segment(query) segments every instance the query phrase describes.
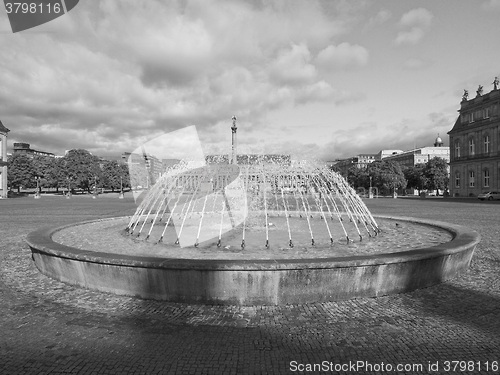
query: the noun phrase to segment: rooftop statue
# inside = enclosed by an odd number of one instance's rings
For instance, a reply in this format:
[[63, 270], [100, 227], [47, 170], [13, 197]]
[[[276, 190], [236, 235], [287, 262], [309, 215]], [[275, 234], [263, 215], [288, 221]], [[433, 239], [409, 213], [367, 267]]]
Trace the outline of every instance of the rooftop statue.
[[481, 85], [480, 84], [476, 92], [477, 93], [477, 97], [481, 96], [483, 92], [483, 86]]
[[468, 90], [464, 90], [463, 96], [462, 97], [462, 101], [466, 101], [468, 100], [468, 96], [469, 96]]
[[494, 90], [497, 90], [498, 89], [499, 81], [498, 77], [495, 77], [495, 78], [492, 84], [494, 85]]

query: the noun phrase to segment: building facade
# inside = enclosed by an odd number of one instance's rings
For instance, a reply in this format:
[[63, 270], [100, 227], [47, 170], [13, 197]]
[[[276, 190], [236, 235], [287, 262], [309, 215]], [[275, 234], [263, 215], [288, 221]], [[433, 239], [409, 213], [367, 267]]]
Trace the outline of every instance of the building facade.
[[0, 122], [0, 198], [8, 198], [7, 175], [7, 133], [10, 131]]
[[356, 168], [363, 169], [367, 167], [367, 165], [379, 159], [377, 158], [377, 154], [360, 154], [350, 158], [337, 160], [330, 165], [331, 167], [335, 167], [339, 172], [342, 176], [347, 176], [348, 171], [351, 167], [355, 166]]
[[30, 148], [30, 144], [17, 142], [13, 144], [14, 148], [14, 154], [24, 154], [28, 156], [32, 157], [36, 155], [51, 157], [55, 157], [56, 156], [52, 153], [43, 151], [35, 150]]
[[131, 186], [134, 188], [150, 188], [166, 170], [165, 166], [163, 165], [163, 161], [150, 154], [139, 154], [127, 152], [124, 152], [121, 157], [128, 164]]
[[452, 196], [476, 196], [483, 191], [500, 191], [500, 185], [500, 91], [498, 87], [498, 79], [495, 79], [494, 88], [491, 92], [483, 95], [481, 85], [478, 90], [475, 98], [469, 100], [467, 91], [464, 92], [458, 117], [453, 127], [449, 132], [451, 153], [450, 162], [450, 192]]
[[414, 166], [418, 164], [423, 164], [436, 157], [439, 157], [446, 160], [448, 164], [450, 161], [450, 148], [443, 145], [442, 139], [438, 136], [435, 141], [434, 146], [429, 146], [417, 148], [410, 150], [386, 156], [382, 159], [398, 162], [402, 166], [406, 167], [410, 167]]
[[387, 149], [381, 150], [376, 154], [360, 154], [350, 158], [338, 160], [332, 164], [343, 176], [347, 176], [348, 170], [354, 166], [361, 169], [365, 168], [371, 163], [375, 161], [385, 160], [398, 162], [401, 166], [406, 167], [414, 166], [417, 164], [426, 163], [430, 160], [436, 157], [440, 157], [444, 159], [448, 162], [450, 161], [450, 148], [445, 146], [444, 145], [442, 139], [438, 136], [435, 141], [434, 146], [429, 146], [417, 148], [411, 150], [405, 151], [393, 149]]

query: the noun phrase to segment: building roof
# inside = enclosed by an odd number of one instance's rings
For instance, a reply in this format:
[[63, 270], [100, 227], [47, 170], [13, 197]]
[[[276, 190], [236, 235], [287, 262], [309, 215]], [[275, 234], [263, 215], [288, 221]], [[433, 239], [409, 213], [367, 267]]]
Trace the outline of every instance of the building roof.
[[458, 130], [462, 127], [465, 127], [465, 125], [462, 126], [460, 119], [460, 116], [458, 116], [453, 127], [447, 134], [449, 134]]
[[3, 125], [0, 119], [0, 133], [8, 133], [10, 130]]
[[461, 121], [461, 115], [465, 113], [469, 113], [488, 106], [492, 103], [499, 100], [500, 94], [500, 89], [494, 89], [488, 93], [469, 100], [465, 100], [461, 102], [460, 114], [457, 118], [453, 127], [447, 134], [452, 134], [461, 130], [465, 128], [469, 128], [481, 126], [491, 120], [491, 118], [479, 118], [473, 122], [465, 121]]

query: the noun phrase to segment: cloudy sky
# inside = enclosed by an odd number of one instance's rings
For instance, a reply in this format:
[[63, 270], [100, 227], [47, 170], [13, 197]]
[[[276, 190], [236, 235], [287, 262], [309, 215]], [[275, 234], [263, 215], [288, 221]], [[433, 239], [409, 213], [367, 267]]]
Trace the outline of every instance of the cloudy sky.
[[9, 130], [9, 150], [16, 141], [31, 143], [33, 148], [61, 154], [67, 149], [84, 148], [98, 155], [111, 155], [136, 149], [141, 143], [194, 124], [206, 152], [230, 152], [231, 116], [238, 117], [238, 140], [243, 150], [259, 148], [266, 152], [306, 155], [331, 160], [361, 153], [375, 153], [382, 149], [404, 149], [432, 144], [439, 132], [448, 146], [447, 132], [453, 126], [463, 91], [467, 88], [473, 98], [479, 84], [489, 93], [495, 76], [500, 76], [500, 0], [436, 0], [320, 1], [280, 0], [174, 1], [134, 0], [80, 0], [79, 4], [66, 15], [39, 27], [13, 34], [5, 10], [0, 10], [0, 119]]

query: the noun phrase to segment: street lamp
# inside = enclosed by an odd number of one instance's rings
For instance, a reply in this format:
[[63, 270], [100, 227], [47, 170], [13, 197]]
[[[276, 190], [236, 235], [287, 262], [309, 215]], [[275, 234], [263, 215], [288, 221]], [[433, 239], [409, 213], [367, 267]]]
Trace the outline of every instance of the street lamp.
[[96, 199], [97, 197], [97, 177], [95, 174], [94, 179], [94, 186], [93, 199]]
[[68, 190], [68, 192], [66, 196], [66, 199], [70, 199], [71, 197], [71, 180], [69, 176], [67, 176]]
[[120, 177], [120, 192], [119, 199], [123, 199], [124, 198], [123, 185], [123, 179], [121, 175]]
[[41, 197], [40, 193], [39, 184], [40, 177], [39, 176], [35, 176], [36, 184], [36, 192], [34, 196], [35, 199], [39, 199]]

